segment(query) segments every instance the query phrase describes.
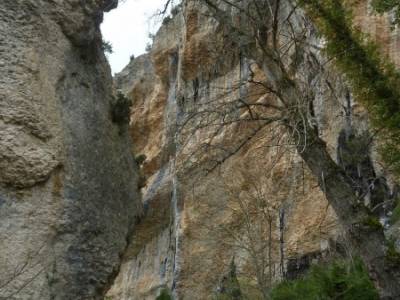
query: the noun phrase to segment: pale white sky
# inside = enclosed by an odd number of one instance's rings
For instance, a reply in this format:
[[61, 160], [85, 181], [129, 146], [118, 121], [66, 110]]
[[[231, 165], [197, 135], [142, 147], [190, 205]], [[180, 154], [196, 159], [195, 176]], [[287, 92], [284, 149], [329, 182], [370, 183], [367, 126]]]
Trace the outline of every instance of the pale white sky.
[[108, 54], [108, 56], [113, 73], [119, 72], [127, 65], [132, 54], [136, 57], [144, 53], [146, 45], [149, 41], [148, 34], [153, 33], [158, 29], [161, 21], [156, 18], [151, 18], [157, 11], [163, 8], [164, 0], [127, 0], [121, 1], [117, 9], [105, 14], [104, 21], [101, 27], [104, 40], [111, 42], [113, 49], [113, 54]]

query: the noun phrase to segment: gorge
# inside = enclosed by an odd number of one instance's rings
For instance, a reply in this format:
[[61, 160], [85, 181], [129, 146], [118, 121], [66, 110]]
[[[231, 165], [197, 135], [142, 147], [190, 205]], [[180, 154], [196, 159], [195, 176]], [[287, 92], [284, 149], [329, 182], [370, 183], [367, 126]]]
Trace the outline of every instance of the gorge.
[[[385, 162], [378, 147], [386, 141], [375, 126], [367, 106], [354, 95], [354, 85], [323, 49], [326, 43], [308, 13], [287, 1], [265, 1], [273, 5], [275, 13], [258, 15], [250, 7], [246, 14], [229, 2], [190, 0], [184, 1], [172, 10], [172, 15], [165, 18], [148, 53], [134, 59], [113, 79], [103, 49], [99, 27], [104, 13], [119, 5], [116, 0], [39, 0], [3, 0], [0, 4], [0, 66], [3, 71], [0, 86], [0, 299], [96, 299], [151, 300], [165, 293], [172, 299], [248, 299], [265, 299], [272, 284], [301, 277], [313, 265], [324, 264], [338, 257], [361, 256], [382, 299], [398, 299], [398, 265], [381, 264], [381, 257], [367, 260], [380, 251], [398, 255], [400, 218], [395, 219], [398, 193], [397, 175]], [[353, 23], [374, 41], [398, 68], [400, 33], [391, 13], [380, 15], [371, 9], [371, 1], [357, 1], [353, 8]], [[318, 147], [323, 148], [335, 164], [335, 174], [326, 174], [322, 161], [309, 165], [319, 157]], [[332, 183], [337, 173], [351, 183], [351, 194]], [[224, 296], [232, 283], [239, 286], [241, 296]], [[268, 49], [279, 49], [279, 59], [269, 61]], [[352, 205], [350, 210], [340, 211], [341, 204], [354, 198]], [[368, 246], [353, 254], [358, 245], [366, 245], [364, 236], [370, 237]], [[382, 236], [393, 244], [375, 244]], [[396, 276], [381, 275], [379, 267]], [[279, 68], [287, 69], [287, 79], [281, 74]], [[361, 242], [354, 238], [352, 225]], [[284, 100], [294, 98], [297, 105]], [[298, 91], [302, 97], [292, 97]]]

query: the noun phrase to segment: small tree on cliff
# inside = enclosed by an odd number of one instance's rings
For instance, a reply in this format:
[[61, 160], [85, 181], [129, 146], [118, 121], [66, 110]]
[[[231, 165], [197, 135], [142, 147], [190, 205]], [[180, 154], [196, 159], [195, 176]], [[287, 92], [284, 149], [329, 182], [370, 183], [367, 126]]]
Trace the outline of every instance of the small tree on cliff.
[[[279, 248], [279, 240], [276, 234], [275, 223], [276, 225], [279, 215], [279, 207], [280, 203], [272, 203], [270, 195], [274, 195], [277, 191], [268, 183], [271, 179], [261, 175], [257, 178], [243, 169], [240, 176], [241, 180], [230, 179], [226, 178], [223, 179], [224, 190], [228, 192], [230, 200], [229, 209], [231, 216], [231, 222], [219, 225], [222, 235], [218, 242], [247, 256], [247, 266], [239, 272], [239, 276], [242, 282], [251, 282], [255, 281], [256, 288], [263, 299], [269, 299], [268, 295], [274, 278], [279, 276], [276, 271], [279, 261], [276, 253]], [[278, 183], [275, 188], [279, 187]]]
[[217, 261], [221, 264], [220, 268], [227, 269], [230, 261], [229, 269], [232, 269], [232, 256], [237, 267], [235, 277], [224, 275], [216, 293], [218, 300], [227, 298], [226, 283], [238, 278], [244, 299], [269, 299], [269, 293], [273, 283], [276, 279], [285, 277], [284, 266], [280, 264], [285, 260], [284, 233], [285, 229], [282, 212], [293, 202], [297, 191], [301, 191], [301, 181], [295, 181], [299, 169], [290, 164], [284, 164], [277, 173], [274, 167], [276, 163], [280, 163], [285, 153], [276, 153], [271, 162], [255, 163], [257, 156], [253, 156], [247, 161], [234, 166], [227, 174], [221, 173], [221, 179], [215, 182], [212, 188], [224, 192], [225, 198], [218, 201], [198, 203], [198, 210], [206, 211], [213, 216], [218, 216], [219, 222], [209, 222], [209, 219], [202, 221], [198, 224], [200, 231], [207, 229], [206, 237], [213, 243], [218, 244], [215, 248], [223, 249]]
[[[390, 261], [389, 248], [382, 227], [373, 213], [356, 193], [356, 188], [352, 179], [332, 158], [320, 136], [313, 109], [315, 77], [329, 61], [320, 60], [317, 53], [306, 49], [322, 49], [310, 36], [315, 29], [304, 16], [304, 12], [298, 9], [301, 5], [322, 24], [329, 27], [326, 31], [337, 45], [327, 42], [333, 55], [339, 54], [333, 50], [345, 48], [349, 56], [342, 55], [343, 60], [337, 61], [350, 65], [346, 74], [358, 76], [352, 80], [361, 95], [366, 95], [366, 78], [372, 74], [380, 79], [372, 96], [388, 98], [393, 105], [398, 91], [394, 89], [394, 81], [385, 81], [388, 75], [394, 73], [382, 73], [375, 51], [373, 59], [369, 59], [368, 55], [359, 39], [361, 35], [355, 35], [349, 26], [346, 11], [341, 0], [320, 1], [246, 0], [194, 0], [208, 7], [210, 15], [219, 23], [220, 29], [225, 32], [226, 42], [237, 47], [242, 55], [250, 61], [249, 75], [245, 83], [241, 82], [235, 87], [239, 92], [236, 98], [220, 97], [198, 106], [188, 114], [188, 118], [182, 125], [190, 124], [197, 131], [201, 132], [195, 136], [204, 138], [201, 149], [215, 152], [216, 158], [208, 163], [208, 171], [212, 171], [229, 157], [245, 148], [250, 141], [260, 138], [259, 134], [267, 127], [275, 126], [279, 132], [283, 130], [287, 142], [283, 145], [289, 149], [295, 149], [318, 180], [320, 188], [335, 211], [341, 224], [345, 229], [352, 247], [362, 258], [368, 267], [369, 273], [379, 291], [382, 298], [389, 299], [398, 299], [400, 295], [400, 261]], [[244, 130], [230, 141], [235, 142], [233, 147], [221, 144], [220, 132], [222, 127], [234, 127], [239, 123]], [[257, 85], [259, 95], [243, 95], [240, 91], [242, 86], [249, 84]], [[386, 110], [385, 106], [379, 105], [383, 110], [378, 110], [378, 114]], [[388, 120], [384, 125], [395, 127]], [[204, 134], [204, 128], [208, 128], [208, 134]], [[282, 146], [281, 142], [272, 146]], [[232, 94], [233, 88], [227, 92]]]

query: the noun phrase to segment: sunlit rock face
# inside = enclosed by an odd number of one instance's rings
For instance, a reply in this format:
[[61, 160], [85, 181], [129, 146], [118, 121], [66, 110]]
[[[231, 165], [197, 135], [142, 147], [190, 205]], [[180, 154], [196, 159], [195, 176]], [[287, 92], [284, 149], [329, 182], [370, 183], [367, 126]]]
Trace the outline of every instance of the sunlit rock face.
[[109, 67], [101, 48], [101, 37], [99, 26], [104, 12], [114, 8], [118, 2], [112, 0], [90, 1], [67, 0], [63, 1], [3, 0], [0, 4], [0, 67], [2, 74], [0, 81], [0, 299], [102, 299], [119, 268], [120, 258], [126, 246], [136, 215], [140, 214], [141, 203], [137, 187], [137, 167], [133, 156], [127, 130], [112, 122], [110, 113], [114, 100], [112, 94], [112, 80]]
[[[256, 99], [262, 97], [257, 86], [247, 85], [245, 89], [238, 88], [248, 77], [249, 61], [232, 45], [218, 26], [195, 1], [186, 1], [179, 13], [161, 27], [155, 38], [152, 51], [134, 60], [115, 78], [115, 86], [133, 100], [130, 128], [135, 153], [147, 155], [141, 170], [147, 179], [143, 192], [144, 215], [133, 236], [119, 274], [107, 296], [113, 299], [154, 299], [165, 288], [177, 299], [209, 299], [220, 290], [231, 261], [235, 261], [241, 286], [254, 284], [255, 263], [243, 244], [249, 243], [241, 201], [249, 201], [256, 186], [266, 202], [271, 219], [271, 267], [267, 267], [275, 281], [283, 277], [293, 278], [317, 261], [325, 259], [332, 253], [346, 251], [346, 242], [341, 241], [341, 230], [332, 211], [318, 185], [298, 156], [290, 147], [275, 147], [287, 137], [278, 126], [269, 126], [259, 131], [254, 138], [211, 172], [205, 171], [220, 152], [210, 148], [205, 151], [196, 152], [212, 128], [197, 130], [189, 124], [182, 131], [179, 125], [193, 112], [218, 99], [229, 101], [243, 95]], [[352, 151], [348, 143], [354, 138], [360, 139], [370, 129], [366, 110], [353, 100], [345, 81], [314, 47], [305, 47], [304, 61], [298, 71], [311, 75], [309, 85], [314, 88], [313, 118], [333, 158], [348, 170], [360, 170], [356, 175], [363, 189], [366, 176], [388, 178], [375, 189], [390, 190], [391, 178], [379, 166], [379, 157], [373, 144], [363, 149], [363, 160], [352, 161], [347, 154]], [[370, 29], [377, 25], [377, 37], [383, 31], [387, 38], [382, 42], [392, 45], [390, 49], [396, 49], [398, 34], [389, 30], [388, 17], [372, 18], [362, 4], [356, 19], [365, 22], [367, 15], [370, 23], [363, 26]], [[245, 123], [225, 127], [214, 136], [230, 152], [253, 127]], [[306, 42], [316, 45], [320, 43], [311, 29]], [[368, 191], [365, 201], [373, 201], [377, 191]], [[261, 70], [254, 70], [256, 79], [264, 79]], [[251, 210], [252, 220], [259, 220], [263, 217]]]

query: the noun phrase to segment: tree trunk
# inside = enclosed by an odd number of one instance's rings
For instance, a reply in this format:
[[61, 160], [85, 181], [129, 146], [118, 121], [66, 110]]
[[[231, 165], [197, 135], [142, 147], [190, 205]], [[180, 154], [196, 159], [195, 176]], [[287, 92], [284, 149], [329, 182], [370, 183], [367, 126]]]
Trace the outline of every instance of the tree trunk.
[[[379, 292], [381, 299], [400, 299], [400, 266], [399, 262], [394, 263], [389, 261], [387, 243], [383, 230], [376, 218], [356, 195], [350, 179], [346, 174], [333, 160], [327, 151], [325, 143], [320, 139], [317, 131], [309, 125], [302, 126], [298, 124], [308, 124], [310, 120], [307, 120], [308, 112], [304, 102], [298, 99], [304, 99], [304, 93], [296, 84], [296, 79], [289, 76], [285, 66], [285, 59], [279, 48], [262, 44], [259, 42], [266, 40], [253, 33], [260, 31], [268, 20], [263, 13], [252, 16], [245, 15], [250, 12], [246, 10], [246, 1], [242, 2], [243, 6], [235, 4], [231, 1], [222, 1], [222, 3], [233, 6], [241, 11], [243, 16], [241, 22], [245, 23], [249, 19], [253, 30], [249, 30], [246, 26], [239, 28], [228, 13], [219, 5], [219, 1], [209, 0], [204, 0], [217, 20], [231, 29], [230, 38], [234, 41], [244, 40], [243, 35], [251, 42], [246, 43], [245, 53], [261, 67], [268, 81], [268, 92], [275, 94], [281, 101], [283, 106], [287, 108], [287, 114], [282, 122], [287, 122], [287, 127], [291, 130], [295, 129], [301, 142], [297, 147], [298, 152], [310, 169], [314, 176], [318, 178], [319, 185], [328, 201], [335, 211], [340, 222], [347, 233], [351, 248], [362, 258], [368, 269], [370, 276]], [[276, 28], [271, 28], [277, 32], [280, 31]]]
[[259, 63], [275, 88], [278, 97], [284, 101], [288, 107], [297, 107], [298, 111], [292, 111], [288, 117], [288, 129], [293, 130], [292, 124], [297, 124], [296, 131], [300, 135], [297, 149], [299, 154], [308, 166], [314, 176], [318, 179], [319, 185], [336, 214], [347, 235], [351, 249], [361, 257], [367, 267], [370, 277], [378, 291], [381, 299], [400, 299], [400, 263], [388, 260], [388, 250], [387, 243], [382, 226], [373, 221], [378, 219], [369, 210], [357, 196], [349, 178], [341, 167], [337, 165], [328, 152], [325, 143], [319, 136], [316, 128], [306, 125], [306, 129], [298, 124], [308, 124], [308, 120], [301, 119], [308, 114], [302, 111], [298, 99], [302, 99], [303, 95], [295, 82], [285, 74], [280, 66], [270, 59], [266, 59]]
[[382, 227], [374, 225], [374, 223], [368, 222], [374, 217], [363, 204], [362, 200], [357, 197], [351, 184], [351, 180], [339, 166], [333, 161], [326, 148], [325, 142], [319, 138], [318, 133], [313, 128], [308, 128], [306, 142], [307, 140], [306, 148], [301, 145], [298, 146], [298, 152], [310, 169], [314, 176], [318, 178], [319, 185], [326, 197], [328, 201], [335, 211], [340, 222], [345, 230], [352, 248], [362, 258], [368, 269], [370, 276], [379, 292], [381, 299], [400, 299], [400, 269], [398, 264], [392, 264], [387, 258], [387, 243]]

